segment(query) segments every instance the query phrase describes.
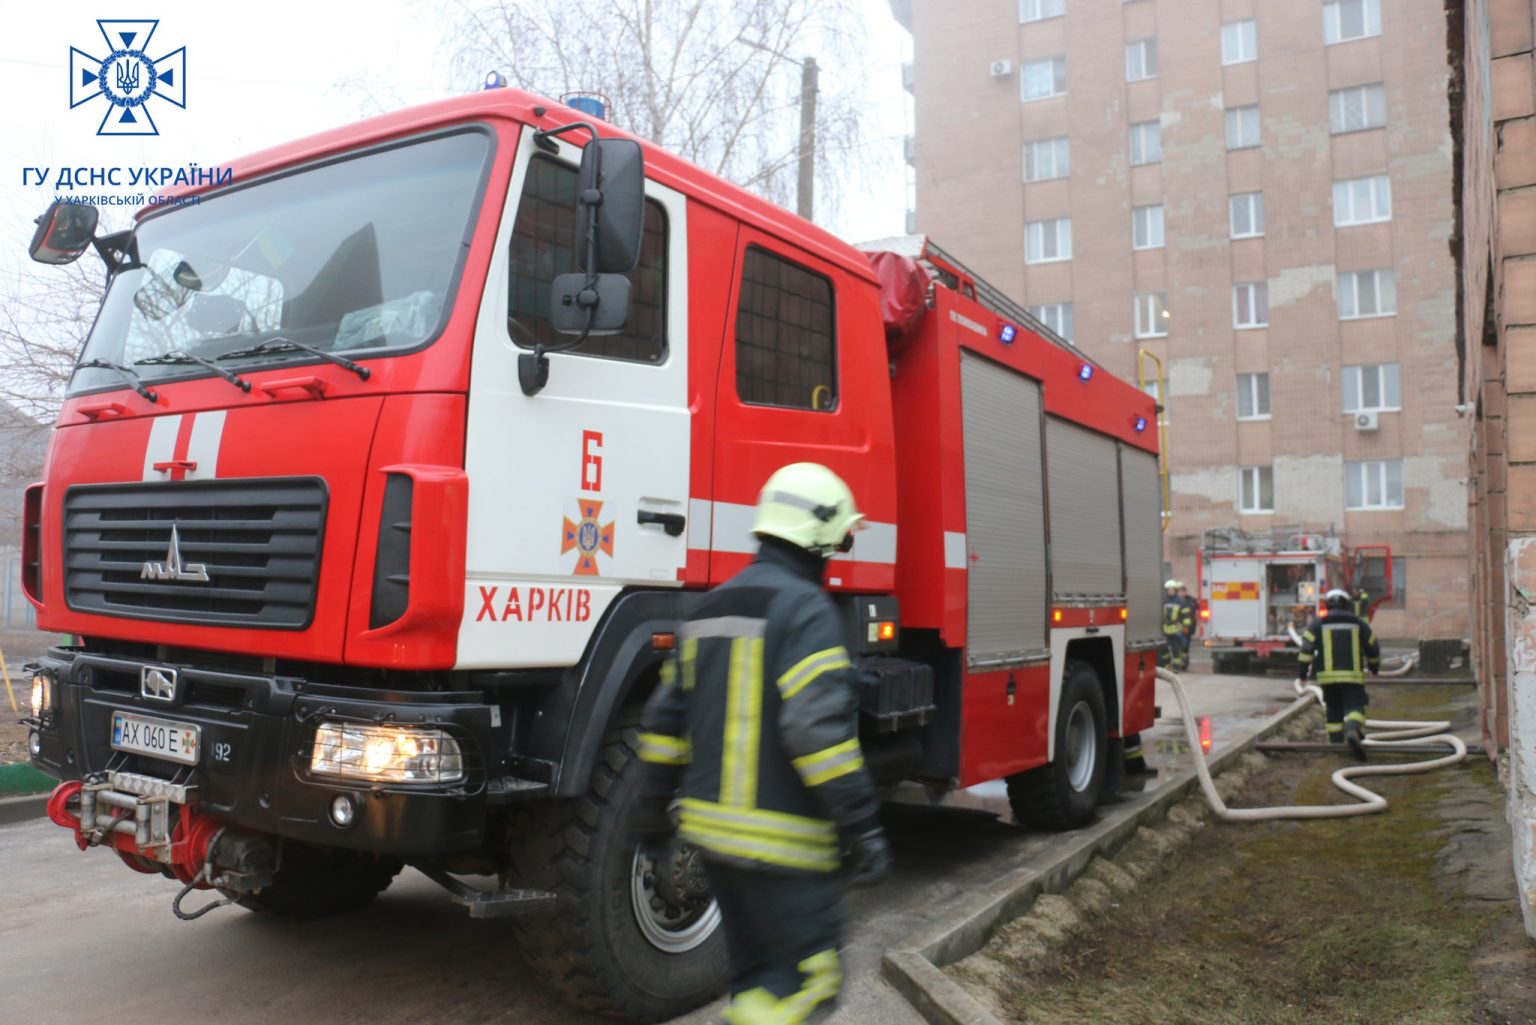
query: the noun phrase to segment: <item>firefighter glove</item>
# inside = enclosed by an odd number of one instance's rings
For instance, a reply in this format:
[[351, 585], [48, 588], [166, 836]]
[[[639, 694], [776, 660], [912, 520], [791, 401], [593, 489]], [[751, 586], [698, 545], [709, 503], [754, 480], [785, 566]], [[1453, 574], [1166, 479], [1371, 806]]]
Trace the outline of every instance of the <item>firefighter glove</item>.
[[883, 830], [877, 824], [853, 837], [850, 863], [849, 886], [871, 886], [881, 881], [890, 873], [893, 858]]

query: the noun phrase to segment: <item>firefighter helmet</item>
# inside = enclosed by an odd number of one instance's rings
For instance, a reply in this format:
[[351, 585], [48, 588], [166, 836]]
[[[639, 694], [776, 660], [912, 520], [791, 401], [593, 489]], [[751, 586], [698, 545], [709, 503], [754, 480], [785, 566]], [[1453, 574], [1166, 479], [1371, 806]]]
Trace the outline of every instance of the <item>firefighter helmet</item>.
[[1351, 605], [1351, 598], [1345, 590], [1335, 588], [1328, 591], [1324, 597], [1324, 603], [1327, 608], [1348, 609]]
[[1182, 586], [1181, 582], [1175, 579], [1168, 579], [1163, 586], [1165, 590], [1175, 590]]
[[776, 537], [826, 558], [839, 550], [845, 550], [852, 531], [859, 529], [865, 517], [857, 509], [852, 492], [842, 479], [825, 466], [807, 462], [786, 465], [775, 472], [764, 485], [759, 497], [753, 531], [755, 535]]

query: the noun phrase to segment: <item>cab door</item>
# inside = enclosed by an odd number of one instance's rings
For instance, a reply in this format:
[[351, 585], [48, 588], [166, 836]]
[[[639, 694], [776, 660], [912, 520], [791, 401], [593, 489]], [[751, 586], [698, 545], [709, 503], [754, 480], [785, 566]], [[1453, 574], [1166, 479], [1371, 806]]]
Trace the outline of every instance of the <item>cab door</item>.
[[548, 383], [537, 395], [524, 396], [518, 383], [517, 358], [537, 344], [558, 345], [569, 340], [548, 325], [549, 283], [558, 274], [573, 271], [576, 233], [576, 172], [581, 147], [558, 141], [558, 153], [541, 152], [527, 128], [521, 134], [508, 200], [477, 326], [471, 373], [465, 470], [470, 482], [465, 611], [459, 634], [458, 667], [562, 666], [577, 663], [595, 626], [619, 590], [635, 585], [677, 587], [686, 561], [690, 450], [687, 392], [686, 205], [680, 194], [648, 180], [641, 262], [631, 276], [631, 308], [625, 328], [617, 334], [590, 337], [572, 352], [550, 354]]

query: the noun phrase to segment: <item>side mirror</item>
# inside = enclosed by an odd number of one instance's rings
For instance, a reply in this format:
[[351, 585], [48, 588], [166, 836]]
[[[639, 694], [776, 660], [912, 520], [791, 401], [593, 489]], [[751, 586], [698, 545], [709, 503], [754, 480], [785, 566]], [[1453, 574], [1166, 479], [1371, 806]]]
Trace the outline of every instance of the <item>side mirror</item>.
[[579, 269], [601, 273], [628, 274], [638, 263], [643, 227], [644, 207], [644, 166], [642, 149], [637, 141], [619, 139], [594, 139], [584, 148], [578, 175], [578, 193], [581, 204], [596, 206], [596, 267], [588, 267], [585, 217], [578, 217], [575, 245]]
[[33, 260], [50, 265], [66, 265], [77, 259], [93, 242], [99, 215], [98, 207], [88, 204], [69, 204], [55, 201], [36, 222], [38, 226], [28, 249]]
[[[556, 275], [550, 286], [550, 321], [553, 328], [562, 334], [611, 334], [620, 331], [627, 321], [630, 301], [630, 280], [622, 274], [596, 274], [590, 279], [584, 272]], [[590, 307], [593, 317], [589, 327], [587, 311]]]

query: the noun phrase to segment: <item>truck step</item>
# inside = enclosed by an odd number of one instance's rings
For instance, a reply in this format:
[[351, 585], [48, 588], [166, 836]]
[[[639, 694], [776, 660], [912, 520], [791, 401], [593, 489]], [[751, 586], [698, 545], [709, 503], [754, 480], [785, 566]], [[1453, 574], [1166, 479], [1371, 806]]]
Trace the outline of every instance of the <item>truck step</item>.
[[555, 906], [556, 896], [553, 892], [531, 889], [507, 889], [485, 890], [471, 885], [434, 866], [414, 863], [414, 868], [448, 891], [453, 902], [468, 909], [471, 918], [489, 918], [513, 916], [551, 909]]

